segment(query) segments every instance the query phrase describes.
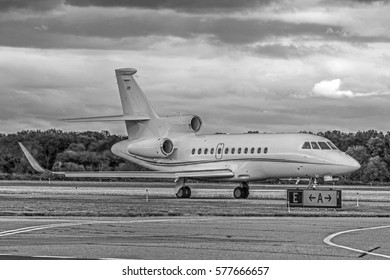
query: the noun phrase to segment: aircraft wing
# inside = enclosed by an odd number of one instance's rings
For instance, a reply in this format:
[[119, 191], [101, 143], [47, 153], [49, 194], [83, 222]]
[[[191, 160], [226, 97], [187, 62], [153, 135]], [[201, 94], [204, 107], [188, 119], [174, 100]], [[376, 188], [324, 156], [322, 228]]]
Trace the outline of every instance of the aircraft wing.
[[139, 178], [145, 178], [168, 179], [191, 178], [205, 178], [203, 179], [212, 178], [229, 178], [234, 176], [233, 172], [228, 169], [209, 170], [193, 171], [172, 172], [150, 171], [73, 171], [63, 171], [57, 172], [48, 170], [42, 167], [25, 147], [22, 143], [18, 142], [24, 154], [33, 168], [38, 172], [43, 173], [56, 175], [60, 175], [71, 178]]

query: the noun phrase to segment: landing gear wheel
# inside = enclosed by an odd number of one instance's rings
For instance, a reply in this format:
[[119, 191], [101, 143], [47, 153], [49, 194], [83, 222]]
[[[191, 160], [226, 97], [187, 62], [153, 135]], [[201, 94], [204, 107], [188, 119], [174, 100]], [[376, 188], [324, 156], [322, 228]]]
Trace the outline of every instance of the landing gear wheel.
[[179, 189], [176, 194], [176, 197], [180, 199], [180, 198], [184, 198], [185, 193], [184, 188], [185, 187], [183, 187]]
[[185, 186], [184, 188], [183, 186], [184, 192], [184, 198], [190, 198], [191, 194], [191, 188], [187, 186]]
[[243, 182], [242, 181], [241, 186], [235, 188], [233, 194], [236, 199], [247, 199], [249, 196], [249, 186], [247, 182]]
[[249, 187], [244, 187], [243, 189], [242, 187], [243, 193], [242, 198], [247, 199], [249, 196]]
[[236, 187], [234, 190], [233, 194], [236, 199], [240, 199], [243, 198], [244, 190], [244, 189], [240, 187]]
[[176, 194], [176, 197], [179, 198], [190, 198], [191, 194], [191, 190], [190, 187], [186, 186], [180, 188], [179, 189]]

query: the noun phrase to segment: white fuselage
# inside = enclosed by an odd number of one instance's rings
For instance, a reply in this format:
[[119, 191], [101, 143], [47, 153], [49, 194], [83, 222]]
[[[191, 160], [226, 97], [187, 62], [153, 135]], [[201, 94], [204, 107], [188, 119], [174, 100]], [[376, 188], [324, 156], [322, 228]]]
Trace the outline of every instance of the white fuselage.
[[167, 158], [157, 158], [145, 157], [133, 154], [128, 151], [128, 145], [133, 141], [127, 140], [115, 144], [112, 148], [113, 153], [125, 159], [136, 163], [147, 168], [158, 171], [178, 172], [187, 171], [228, 169], [235, 173], [232, 178], [219, 179], [219, 181], [248, 181], [278, 178], [309, 178], [325, 176], [336, 176], [352, 172], [360, 168], [359, 163], [345, 153], [337, 149], [302, 149], [304, 142], [331, 142], [327, 139], [316, 135], [292, 133], [280, 134], [228, 134], [198, 135], [190, 133], [178, 134], [171, 138], [175, 148], [174, 152]]

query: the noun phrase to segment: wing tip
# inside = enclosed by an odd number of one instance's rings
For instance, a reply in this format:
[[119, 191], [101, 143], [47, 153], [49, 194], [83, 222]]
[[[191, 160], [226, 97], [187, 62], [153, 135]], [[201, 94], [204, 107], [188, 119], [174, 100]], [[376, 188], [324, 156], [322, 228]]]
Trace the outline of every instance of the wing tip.
[[27, 159], [32, 167], [32, 168], [38, 172], [43, 173], [51, 173], [51, 172], [41, 166], [31, 154], [24, 145], [20, 142], [18, 142], [18, 143]]

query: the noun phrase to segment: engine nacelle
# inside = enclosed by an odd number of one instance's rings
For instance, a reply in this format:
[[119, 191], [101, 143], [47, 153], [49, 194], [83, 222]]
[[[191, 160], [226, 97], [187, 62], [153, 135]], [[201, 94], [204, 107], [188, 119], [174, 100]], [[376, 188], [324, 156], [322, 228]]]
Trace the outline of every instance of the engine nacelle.
[[192, 115], [189, 120], [189, 122], [188, 124], [190, 129], [195, 133], [199, 131], [202, 125], [202, 121], [200, 117], [196, 115]]
[[199, 131], [201, 129], [202, 125], [202, 121], [200, 117], [196, 115], [184, 115], [180, 116], [172, 116], [164, 117], [162, 118], [165, 123], [170, 127], [170, 129], [176, 132], [182, 132], [186, 133], [190, 132], [195, 133]]
[[127, 148], [128, 152], [132, 154], [144, 157], [157, 158], [165, 158], [169, 156], [173, 153], [174, 149], [173, 143], [170, 139], [166, 138], [160, 138], [156, 139], [150, 139], [140, 140], [129, 144]]

